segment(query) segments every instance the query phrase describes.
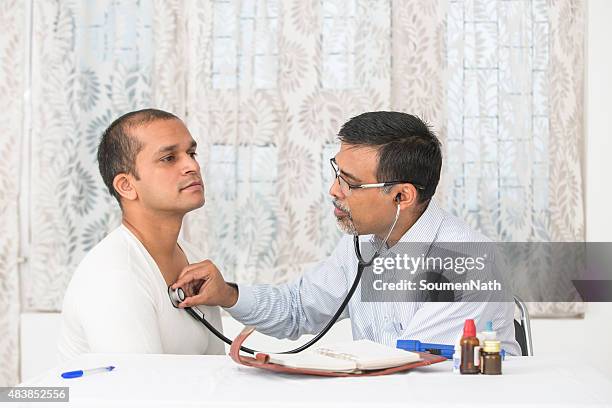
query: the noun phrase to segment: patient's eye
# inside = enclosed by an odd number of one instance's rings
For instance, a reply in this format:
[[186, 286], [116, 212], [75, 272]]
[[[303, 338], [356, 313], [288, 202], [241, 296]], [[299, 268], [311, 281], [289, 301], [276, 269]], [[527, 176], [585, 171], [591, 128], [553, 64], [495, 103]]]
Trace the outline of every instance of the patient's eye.
[[164, 156], [164, 157], [160, 159], [160, 161], [168, 163], [173, 161], [175, 160], [175, 156], [173, 155], [167, 155], [169, 156]]
[[197, 152], [194, 151], [192, 152], [187, 153], [193, 158], [195, 158], [197, 156]]

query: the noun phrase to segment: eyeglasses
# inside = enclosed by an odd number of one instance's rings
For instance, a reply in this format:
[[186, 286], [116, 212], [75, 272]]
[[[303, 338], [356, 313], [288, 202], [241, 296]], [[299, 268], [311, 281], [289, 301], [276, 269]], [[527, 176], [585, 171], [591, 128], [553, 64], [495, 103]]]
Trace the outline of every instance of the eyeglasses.
[[355, 189], [359, 189], [378, 188], [385, 187], [393, 185], [402, 184], [408, 183], [413, 185], [416, 189], [424, 191], [425, 187], [419, 184], [414, 183], [410, 181], [394, 181], [375, 183], [358, 184], [358, 185], [349, 183], [340, 173], [340, 170], [335, 158], [331, 158], [330, 162], [334, 175], [337, 180], [344, 195], [346, 196], [350, 195], [351, 191]]

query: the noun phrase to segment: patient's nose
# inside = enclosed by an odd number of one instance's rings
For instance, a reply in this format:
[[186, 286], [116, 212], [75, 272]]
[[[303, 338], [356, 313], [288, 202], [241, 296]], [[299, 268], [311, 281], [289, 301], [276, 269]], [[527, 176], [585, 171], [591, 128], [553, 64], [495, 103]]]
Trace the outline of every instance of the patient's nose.
[[188, 155], [188, 159], [184, 160], [183, 173], [185, 174], [192, 173], [194, 172], [198, 174], [199, 177], [200, 173], [200, 168], [199, 164], [196, 159], [189, 156]]

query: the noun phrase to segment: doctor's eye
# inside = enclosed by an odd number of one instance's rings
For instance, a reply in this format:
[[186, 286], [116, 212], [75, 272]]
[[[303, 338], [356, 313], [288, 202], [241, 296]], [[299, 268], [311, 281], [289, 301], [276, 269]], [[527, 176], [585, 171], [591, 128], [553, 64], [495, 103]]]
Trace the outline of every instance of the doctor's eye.
[[192, 152], [187, 153], [193, 158], [194, 158], [198, 155], [197, 152], [194, 151]]
[[172, 155], [167, 155], [169, 156], [164, 156], [164, 157], [160, 159], [160, 161], [168, 163], [174, 161], [175, 157]]

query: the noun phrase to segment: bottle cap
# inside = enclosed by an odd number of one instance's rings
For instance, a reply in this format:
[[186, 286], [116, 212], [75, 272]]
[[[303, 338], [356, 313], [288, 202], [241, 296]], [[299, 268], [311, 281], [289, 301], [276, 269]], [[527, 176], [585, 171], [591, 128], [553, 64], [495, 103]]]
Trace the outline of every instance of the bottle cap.
[[495, 331], [484, 331], [479, 333], [479, 341], [481, 337], [483, 342], [487, 340], [497, 340], [496, 333]]
[[500, 352], [501, 348], [501, 344], [500, 341], [494, 340], [485, 340], [484, 343], [483, 351], [486, 352]]
[[485, 326], [485, 330], [482, 332], [478, 333], [478, 337], [482, 344], [487, 340], [497, 340], [497, 336], [495, 331], [493, 329], [493, 322], [491, 321], [487, 321]]
[[475, 337], [476, 335], [476, 327], [473, 319], [466, 319], [464, 325], [463, 337]]

